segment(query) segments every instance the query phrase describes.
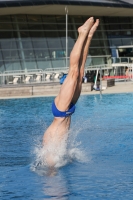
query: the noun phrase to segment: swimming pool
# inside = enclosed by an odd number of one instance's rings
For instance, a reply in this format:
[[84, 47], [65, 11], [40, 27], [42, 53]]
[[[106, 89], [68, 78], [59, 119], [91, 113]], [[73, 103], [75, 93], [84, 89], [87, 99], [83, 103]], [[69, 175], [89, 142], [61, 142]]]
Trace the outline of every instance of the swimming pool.
[[0, 100], [0, 172], [0, 199], [3, 200], [15, 199], [24, 200], [42, 200], [46, 199], [77, 200], [86, 199], [95, 200], [104, 199], [108, 200], [115, 199], [128, 200], [133, 199], [133, 93], [127, 94], [119, 94], [103, 95], [101, 98], [99, 95], [91, 96], [81, 96], [77, 104], [76, 112], [74, 114], [72, 118], [72, 124], [70, 132], [69, 145], [69, 153], [68, 157], [70, 157], [65, 165], [59, 168], [54, 176], [49, 176], [43, 173], [43, 165], [40, 171], [36, 169], [36, 163], [40, 149], [42, 137], [45, 129], [52, 122], [51, 104], [53, 97], [6, 100]]

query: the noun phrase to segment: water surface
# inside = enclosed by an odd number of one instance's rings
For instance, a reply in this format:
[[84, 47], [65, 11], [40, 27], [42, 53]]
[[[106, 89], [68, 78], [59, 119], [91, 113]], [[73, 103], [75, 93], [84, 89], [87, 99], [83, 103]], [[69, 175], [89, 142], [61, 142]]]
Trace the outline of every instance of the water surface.
[[88, 199], [93, 200], [97, 199], [108, 200], [113, 199], [128, 200], [133, 199], [133, 94], [119, 94], [103, 95], [102, 98], [98, 95], [92, 96], [81, 96], [76, 106], [76, 111], [72, 117], [72, 124], [70, 134], [68, 149], [68, 158], [66, 164], [62, 163], [63, 166], [58, 169], [55, 175], [50, 176], [43, 171], [43, 166], [37, 170], [36, 167], [36, 163], [41, 146], [43, 134], [52, 121], [53, 117], [51, 111], [51, 104], [53, 100], [53, 97], [48, 97], [25, 99], [0, 100], [0, 185], [0, 199], [3, 200], [15, 199], [24, 200], [40, 200], [49, 199], [74, 200]]

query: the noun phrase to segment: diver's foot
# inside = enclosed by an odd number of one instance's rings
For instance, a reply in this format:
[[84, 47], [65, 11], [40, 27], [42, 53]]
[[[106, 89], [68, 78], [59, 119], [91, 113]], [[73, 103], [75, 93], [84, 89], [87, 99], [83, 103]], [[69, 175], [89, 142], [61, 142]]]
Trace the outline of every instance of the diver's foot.
[[96, 21], [91, 28], [88, 35], [89, 38], [92, 38], [99, 24], [99, 19], [96, 19]]
[[79, 35], [81, 33], [83, 33], [88, 34], [94, 23], [94, 18], [92, 17], [90, 17], [83, 25], [78, 28]]

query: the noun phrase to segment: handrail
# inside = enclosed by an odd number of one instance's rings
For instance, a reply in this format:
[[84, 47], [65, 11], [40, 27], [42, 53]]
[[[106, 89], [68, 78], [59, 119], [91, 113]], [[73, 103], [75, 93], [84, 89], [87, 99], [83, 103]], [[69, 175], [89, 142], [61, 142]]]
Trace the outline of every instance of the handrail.
[[[110, 56], [112, 55], [108, 55], [92, 56], [88, 55], [87, 58], [88, 58], [92, 57], [90, 58], [107, 57], [111, 57], [112, 62], [113, 61], [112, 63], [96, 65], [90, 65], [85, 67], [85, 70], [96, 70], [97, 68], [106, 69], [112, 69], [114, 67], [124, 67], [129, 66], [127, 67], [132, 67], [133, 63], [133, 57], [123, 57], [115, 58], [117, 57], [112, 57]], [[69, 69], [68, 67], [59, 67], [55, 68], [47, 68], [43, 70], [41, 69], [33, 69], [17, 70], [0, 72], [0, 77], [2, 76], [6, 76], [21, 75], [32, 74], [41, 73], [43, 74], [55, 72], [61, 72], [59, 73], [63, 72], [67, 73]], [[127, 62], [124, 61], [126, 60]]]
[[90, 57], [94, 58], [97, 57], [95, 58], [99, 57], [97, 58], [102, 57], [111, 57], [111, 55], [101, 55], [93, 56], [90, 55], [86, 57]]
[[15, 70], [15, 72], [13, 71], [4, 71], [4, 72], [0, 74], [0, 76], [10, 76], [19, 75], [23, 75], [36, 74], [36, 73], [39, 74], [44, 74], [45, 72], [41, 69], [31, 69], [26, 71], [24, 70]]
[[54, 71], [59, 72], [64, 72], [65, 70], [65, 72], [69, 70], [69, 68], [67, 67], [62, 67], [58, 68], [47, 68], [43, 71], [46, 73], [49, 72], [47, 73], [52, 72], [56, 72]]
[[90, 70], [90, 69], [94, 70], [99, 69], [112, 69], [112, 65], [108, 64], [101, 64], [99, 65], [94, 65], [85, 67], [85, 70]]
[[112, 63], [112, 67], [123, 67], [121, 66], [126, 67], [126, 66], [131, 67], [132, 65], [132, 63]]
[[[4, 71], [4, 72], [0, 74], [0, 76], [7, 76], [22, 75], [34, 74], [39, 73], [46, 74], [46, 73], [61, 72], [59, 73], [63, 72], [68, 73], [69, 68], [67, 67], [60, 67], [58, 68], [47, 68], [44, 70], [40, 69], [36, 69], [22, 70], [6, 71]], [[106, 69], [112, 69], [112, 66], [108, 64], [103, 64], [99, 65], [94, 65], [85, 67], [85, 70], [91, 70], [89, 69], [96, 70], [97, 68]]]
[[13, 73], [17, 74], [15, 73], [22, 73], [35, 72], [33, 71], [37, 72], [35, 71], [39, 72], [37, 71], [42, 72], [44, 71], [41, 69], [28, 69], [26, 70], [19, 70], [5, 71], [2, 73], [6, 74], [7, 73], [8, 74]]
[[117, 57], [119, 58], [115, 57], [111, 57], [112, 61], [112, 63], [124, 63], [125, 61], [126, 59], [127, 61], [127, 63], [133, 63], [133, 57]]

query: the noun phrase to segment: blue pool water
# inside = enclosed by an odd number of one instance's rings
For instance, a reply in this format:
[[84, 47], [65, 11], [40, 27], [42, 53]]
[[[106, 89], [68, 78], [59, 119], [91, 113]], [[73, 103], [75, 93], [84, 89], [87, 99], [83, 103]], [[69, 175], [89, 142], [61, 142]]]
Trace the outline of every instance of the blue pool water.
[[45, 167], [38, 168], [37, 165], [38, 160], [42, 158], [42, 152], [41, 145], [43, 134], [46, 128], [51, 122], [53, 117], [51, 111], [51, 104], [53, 97], [6, 100], [0, 100], [0, 199], [3, 200], [17, 199], [22, 200], [42, 200], [46, 199], [75, 200], [89, 199], [90, 200], [132, 200], [133, 198], [133, 94], [119, 94], [103, 95], [101, 98], [99, 95], [91, 96], [81, 96], [77, 104], [76, 112], [73, 114], [68, 147], [68, 158], [65, 164], [62, 160], [60, 163], [60, 167], [52, 177], [46, 174]]

